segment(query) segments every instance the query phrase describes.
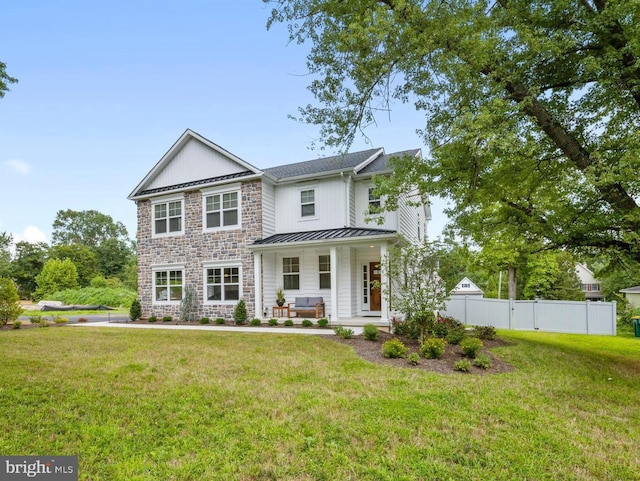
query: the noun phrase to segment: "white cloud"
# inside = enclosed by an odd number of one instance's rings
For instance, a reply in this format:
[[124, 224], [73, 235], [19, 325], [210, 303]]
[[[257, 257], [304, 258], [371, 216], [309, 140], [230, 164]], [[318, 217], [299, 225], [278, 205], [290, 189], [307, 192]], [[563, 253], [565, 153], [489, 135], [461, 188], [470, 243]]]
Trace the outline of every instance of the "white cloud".
[[46, 234], [37, 227], [29, 225], [20, 233], [13, 233], [14, 243], [25, 241], [31, 243], [43, 242], [47, 242], [47, 238]]
[[32, 166], [29, 164], [27, 162], [15, 159], [10, 159], [12, 160], [5, 161], [4, 164], [14, 170], [20, 174], [24, 175], [28, 175], [32, 170]]

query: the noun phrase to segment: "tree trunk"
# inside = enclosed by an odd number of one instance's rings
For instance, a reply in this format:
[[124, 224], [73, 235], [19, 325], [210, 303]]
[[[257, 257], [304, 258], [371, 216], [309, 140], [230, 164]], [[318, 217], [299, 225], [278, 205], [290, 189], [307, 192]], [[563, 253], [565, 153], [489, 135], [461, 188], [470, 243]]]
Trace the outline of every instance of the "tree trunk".
[[516, 268], [512, 266], [508, 266], [508, 295], [509, 299], [516, 300]]

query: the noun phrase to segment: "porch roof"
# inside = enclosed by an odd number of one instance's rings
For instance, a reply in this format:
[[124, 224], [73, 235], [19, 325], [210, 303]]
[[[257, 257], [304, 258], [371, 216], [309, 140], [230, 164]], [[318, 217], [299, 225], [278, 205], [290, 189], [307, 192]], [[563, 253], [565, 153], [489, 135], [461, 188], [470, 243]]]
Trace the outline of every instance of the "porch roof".
[[330, 229], [277, 234], [255, 241], [251, 246], [252, 248], [269, 247], [273, 247], [284, 244], [303, 243], [314, 243], [332, 241], [346, 242], [356, 240], [395, 240], [397, 237], [397, 232], [392, 230], [365, 228], [337, 228], [335, 229]]

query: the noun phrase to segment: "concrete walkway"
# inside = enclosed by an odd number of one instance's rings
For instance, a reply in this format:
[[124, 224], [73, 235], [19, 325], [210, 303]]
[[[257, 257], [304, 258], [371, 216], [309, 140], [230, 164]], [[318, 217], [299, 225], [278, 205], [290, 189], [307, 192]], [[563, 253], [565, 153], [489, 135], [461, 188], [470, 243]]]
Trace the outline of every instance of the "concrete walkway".
[[[294, 328], [280, 327], [227, 326], [205, 325], [186, 325], [164, 324], [137, 324], [117, 322], [97, 321], [98, 322], [78, 323], [68, 324], [68, 327], [102, 327], [125, 328], [148, 329], [187, 330], [221, 331], [230, 332], [245, 332], [258, 333], [281, 334], [331, 335], [335, 335], [333, 329]], [[353, 330], [355, 335], [362, 334], [363, 328], [361, 327], [354, 326], [349, 328]]]

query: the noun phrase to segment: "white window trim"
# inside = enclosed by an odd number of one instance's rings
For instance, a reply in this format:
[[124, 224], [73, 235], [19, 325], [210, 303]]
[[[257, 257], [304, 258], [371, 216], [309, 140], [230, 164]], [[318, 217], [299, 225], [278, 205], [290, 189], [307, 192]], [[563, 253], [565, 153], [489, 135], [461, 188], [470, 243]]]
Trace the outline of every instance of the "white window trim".
[[[151, 224], [152, 238], [158, 238], [178, 236], [184, 235], [185, 223], [185, 210], [184, 194], [179, 195], [163, 196], [151, 200]], [[155, 206], [158, 204], [166, 204], [180, 200], [181, 206], [181, 231], [168, 232], [158, 234], [155, 230], [156, 226], [155, 211]], [[167, 222], [169, 224], [169, 218], [167, 217]], [[167, 224], [167, 231], [170, 226]], [[167, 207], [167, 213], [168, 211], [168, 205]]]
[[[290, 276], [297, 275], [298, 277], [298, 289], [291, 288], [287, 289], [285, 287], [285, 295], [286, 291], [295, 292], [300, 292], [303, 288], [302, 284], [303, 258], [301, 254], [293, 254], [287, 254], [280, 257], [279, 263], [280, 277], [282, 282], [282, 286], [286, 285], [285, 284], [284, 279], [286, 274]], [[298, 269], [299, 269], [297, 273], [284, 273], [284, 258], [298, 258]]]
[[[330, 253], [319, 253], [317, 254], [318, 266], [318, 273], [317, 280], [318, 284], [317, 289], [323, 291], [327, 291], [327, 292], [331, 290], [331, 287], [320, 287], [320, 274], [327, 274], [331, 277], [331, 257]], [[329, 259], [329, 270], [325, 271], [321, 271], [320, 269], [320, 265], [319, 261], [320, 256], [327, 256]], [[330, 278], [330, 282], [331, 282], [331, 278]]]
[[[236, 305], [238, 301], [243, 298], [243, 270], [241, 261], [234, 259], [235, 260], [217, 261], [205, 261], [202, 265], [202, 269], [203, 301], [203, 305]], [[214, 268], [228, 268], [232, 268], [236, 267], [240, 270], [238, 271], [239, 279], [239, 300], [220, 300], [221, 301], [207, 299], [207, 269]]]
[[156, 300], [156, 272], [181, 271], [182, 273], [182, 298], [184, 298], [185, 286], [186, 279], [185, 274], [185, 264], [159, 264], [151, 266], [152, 274], [152, 305], [162, 306], [171, 305], [180, 305], [181, 300], [173, 300], [160, 301]]
[[[203, 232], [212, 232], [234, 230], [242, 229], [242, 200], [241, 183], [235, 183], [222, 186], [219, 186], [201, 190], [202, 196], [202, 220]], [[207, 213], [206, 208], [206, 197], [213, 195], [221, 195], [235, 192], [238, 194], [238, 208], [237, 206], [238, 214], [238, 223], [234, 225], [214, 227], [207, 227], [207, 221], [206, 217]]]
[[[318, 206], [319, 206], [317, 193], [318, 193], [317, 185], [313, 184], [314, 185], [299, 186], [297, 189], [297, 200], [298, 218], [300, 222], [313, 221], [318, 220]], [[304, 191], [314, 191], [314, 216], [302, 216], [302, 208], [301, 193]]]

